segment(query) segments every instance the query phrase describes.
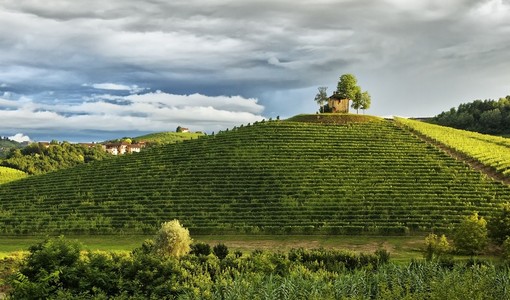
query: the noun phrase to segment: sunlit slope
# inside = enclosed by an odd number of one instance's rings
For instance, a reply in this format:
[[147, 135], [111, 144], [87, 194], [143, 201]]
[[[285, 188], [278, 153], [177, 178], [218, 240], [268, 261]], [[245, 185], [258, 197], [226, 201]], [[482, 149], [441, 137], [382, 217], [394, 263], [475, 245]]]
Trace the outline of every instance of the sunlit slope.
[[470, 158], [491, 168], [495, 171], [507, 177], [510, 177], [510, 139], [502, 137], [478, 133], [476, 132], [462, 130], [449, 127], [436, 125], [409, 119], [397, 118], [398, 122], [419, 133], [456, 151]]
[[6, 183], [12, 181], [27, 177], [28, 175], [25, 173], [21, 171], [14, 169], [6, 167], [0, 166], [0, 184]]
[[484, 216], [496, 209], [499, 203], [510, 200], [510, 189], [506, 186], [489, 180], [388, 121], [379, 121], [341, 125], [327, 125], [299, 122], [276, 121], [261, 123], [190, 141], [154, 148], [146, 152], [94, 163], [6, 184], [0, 187], [0, 229], [2, 233], [153, 233], [161, 222], [177, 218], [194, 233], [247, 232], [288, 233], [354, 233], [365, 232], [389, 234], [432, 229], [448, 229], [463, 216], [475, 210]]

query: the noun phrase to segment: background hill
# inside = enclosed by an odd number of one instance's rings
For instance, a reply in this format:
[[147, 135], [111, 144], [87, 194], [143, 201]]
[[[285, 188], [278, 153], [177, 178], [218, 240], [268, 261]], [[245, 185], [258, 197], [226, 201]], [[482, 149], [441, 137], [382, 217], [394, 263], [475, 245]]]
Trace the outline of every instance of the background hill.
[[476, 100], [472, 102], [459, 105], [457, 109], [453, 108], [448, 111], [440, 113], [431, 120], [434, 123], [445, 126], [483, 133], [504, 135], [506, 136], [510, 136], [510, 95], [499, 99], [498, 101], [492, 100]]
[[185, 140], [196, 139], [204, 135], [203, 133], [181, 132], [161, 132], [157, 133], [153, 133], [133, 138], [133, 140], [142, 141], [148, 142], [153, 145], [157, 145], [168, 144], [185, 141]]
[[282, 121], [263, 122], [190, 141], [153, 148], [143, 152], [25, 179], [0, 186], [0, 229], [3, 234], [30, 233], [153, 233], [161, 222], [177, 218], [194, 233], [260, 232], [275, 233], [357, 233], [398, 234], [410, 231], [447, 230], [462, 217], [475, 210], [486, 216], [510, 198], [510, 188], [489, 179], [389, 121], [375, 119], [371, 122], [336, 125]]

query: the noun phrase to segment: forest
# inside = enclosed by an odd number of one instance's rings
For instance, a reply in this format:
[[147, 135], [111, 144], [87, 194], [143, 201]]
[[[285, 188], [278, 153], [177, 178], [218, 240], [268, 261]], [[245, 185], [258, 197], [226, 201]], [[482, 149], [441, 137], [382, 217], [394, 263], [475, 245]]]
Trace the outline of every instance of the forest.
[[101, 160], [111, 156], [103, 150], [100, 143], [93, 147], [88, 147], [78, 144], [72, 144], [68, 142], [63, 142], [53, 141], [47, 146], [42, 143], [32, 143], [22, 149], [16, 148], [10, 150], [5, 159], [0, 162], [0, 165], [16, 169], [32, 175], [41, 174], [71, 167], [84, 163]]
[[433, 117], [431, 121], [439, 125], [447, 126], [481, 133], [492, 134], [510, 135], [510, 95], [498, 100], [476, 100], [472, 102], [459, 105], [458, 108], [451, 108], [449, 111], [443, 112]]

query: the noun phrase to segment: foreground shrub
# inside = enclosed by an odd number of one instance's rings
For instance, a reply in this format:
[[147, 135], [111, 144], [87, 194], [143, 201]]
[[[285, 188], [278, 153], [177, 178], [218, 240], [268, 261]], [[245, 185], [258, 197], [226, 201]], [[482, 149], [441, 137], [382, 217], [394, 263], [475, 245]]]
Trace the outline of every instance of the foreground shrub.
[[228, 255], [229, 251], [227, 246], [221, 243], [219, 244], [218, 244], [213, 247], [213, 251], [214, 255], [220, 259], [223, 259]]
[[471, 255], [480, 253], [486, 246], [488, 242], [488, 238], [487, 223], [483, 217], [479, 217], [476, 212], [471, 215], [463, 219], [460, 223], [455, 229], [454, 236], [454, 241], [456, 249], [459, 253], [463, 254], [467, 254]]
[[156, 236], [154, 248], [157, 254], [164, 256], [169, 256], [178, 257], [182, 256], [186, 254], [191, 250], [190, 246], [192, 242], [189, 232], [189, 230], [183, 227], [178, 220], [173, 220], [168, 222], [162, 223], [161, 227]]
[[431, 233], [425, 238], [425, 253], [424, 255], [426, 260], [429, 261], [438, 258], [440, 258], [449, 253], [452, 249], [445, 235], [444, 234], [439, 237], [435, 234]]
[[198, 256], [206, 256], [210, 254], [211, 253], [211, 249], [210, 245], [206, 243], [198, 242], [199, 243], [195, 243], [191, 244], [191, 249], [190, 254], [192, 254]]

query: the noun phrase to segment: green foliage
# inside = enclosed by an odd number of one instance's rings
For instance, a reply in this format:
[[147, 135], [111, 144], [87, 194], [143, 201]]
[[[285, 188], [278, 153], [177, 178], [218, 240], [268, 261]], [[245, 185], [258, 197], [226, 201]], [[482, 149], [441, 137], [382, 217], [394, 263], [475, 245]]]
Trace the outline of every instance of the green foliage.
[[217, 258], [222, 259], [226, 258], [229, 252], [228, 248], [225, 244], [221, 243], [219, 243], [213, 247], [213, 252], [214, 254]]
[[186, 254], [191, 251], [190, 245], [192, 244], [192, 240], [189, 233], [189, 230], [183, 227], [178, 220], [173, 220], [168, 222], [162, 223], [161, 227], [156, 236], [154, 248], [156, 253], [163, 256], [167, 256], [178, 257], [182, 256]]
[[357, 93], [360, 92], [361, 88], [357, 85], [357, 81], [356, 77], [352, 74], [343, 74], [342, 76], [341, 74], [337, 87], [336, 95], [337, 93], [338, 98], [343, 99], [347, 99], [354, 100], [356, 96]]
[[157, 133], [154, 133], [136, 137], [132, 139], [138, 141], [142, 141], [146, 142], [150, 146], [155, 146], [176, 143], [199, 138], [204, 136], [204, 134], [199, 132], [161, 132]]
[[0, 184], [6, 183], [12, 181], [20, 179], [27, 177], [27, 174], [21, 171], [14, 169], [6, 167], [0, 166]]
[[190, 254], [192, 254], [198, 256], [206, 256], [210, 254], [211, 254], [211, 248], [209, 244], [200, 242], [195, 243], [191, 244], [191, 249]]
[[[80, 246], [62, 239], [46, 241], [31, 248], [31, 252], [23, 262], [19, 273], [11, 278], [12, 290], [9, 295], [12, 299], [439, 299], [509, 299], [510, 269], [496, 267], [489, 263], [474, 261], [453, 264], [447, 267], [435, 262], [413, 262], [406, 264], [381, 263], [381, 255], [351, 253], [339, 250], [311, 249], [292, 249], [288, 252], [273, 252], [259, 251], [238, 257], [229, 256], [221, 260], [214, 256], [203, 256], [187, 255], [179, 258], [158, 256], [149, 251], [137, 251], [130, 255], [121, 255], [113, 253], [84, 251], [79, 255]], [[37, 272], [25, 272], [26, 267]]]
[[5, 158], [8, 154], [10, 152], [14, 150], [14, 149], [18, 149], [22, 148], [26, 146], [26, 142], [22, 143], [19, 143], [10, 139], [6, 137], [0, 137], [0, 159]]
[[473, 132], [460, 130], [456, 129], [417, 121], [408, 119], [396, 118], [397, 122], [426, 137], [436, 142], [438, 142], [467, 157], [468, 159], [472, 159], [491, 168], [495, 171], [505, 176], [510, 175], [510, 140], [506, 138], [481, 134]]
[[301, 121], [267, 121], [188, 141], [153, 148], [135, 155], [118, 157], [5, 184], [0, 186], [0, 234], [7, 235], [42, 233], [53, 234], [150, 234], [158, 230], [162, 222], [178, 218], [194, 234], [260, 234], [405, 235], [413, 232], [448, 231], [466, 215], [475, 209], [485, 216], [493, 215], [500, 203], [510, 200], [510, 187], [494, 182], [419, 139], [404, 128], [381, 118], [359, 115], [320, 115], [325, 124], [307, 122], [316, 115], [295, 117]]
[[433, 122], [441, 125], [483, 133], [500, 134], [510, 134], [510, 96], [506, 96], [505, 98], [501, 98], [497, 101], [493, 100], [476, 100], [472, 102], [459, 105], [457, 109], [453, 108], [446, 112], [443, 112], [433, 118]]
[[101, 160], [109, 156], [102, 148], [99, 144], [93, 147], [87, 147], [77, 144], [71, 144], [66, 142], [60, 143], [53, 142], [47, 147], [41, 143], [33, 143], [22, 149], [15, 149], [10, 152], [5, 160], [1, 161], [1, 165], [20, 170], [29, 174], [41, 174], [71, 167], [81, 164]]
[[427, 261], [428, 261], [444, 257], [446, 255], [452, 251], [452, 248], [449, 243], [445, 235], [444, 234], [439, 237], [435, 234], [431, 233], [425, 239], [425, 257]]
[[351, 107], [357, 110], [357, 113], [359, 113], [359, 109], [361, 109], [365, 110], [369, 108], [371, 104], [371, 98], [368, 92], [367, 91], [363, 92], [362, 93], [360, 89], [356, 94], [352, 101]]
[[496, 243], [500, 245], [510, 237], [510, 202], [505, 203], [501, 204], [501, 209], [495, 212], [489, 220], [487, 227], [489, 231], [489, 235]]
[[16, 274], [12, 283], [13, 287], [13, 292], [11, 296], [15, 299], [47, 299], [59, 289], [64, 289], [73, 288], [79, 285], [80, 278], [80, 273], [77, 268], [79, 261], [81, 245], [74, 241], [69, 241], [61, 237], [56, 239], [49, 239], [44, 241], [29, 248], [30, 253], [20, 268], [19, 272]]
[[326, 102], [327, 104], [328, 98], [327, 91], [327, 87], [318, 87], [318, 92], [315, 97], [315, 101], [321, 108]]
[[502, 255], [505, 260], [510, 261], [510, 236], [506, 238], [502, 244], [502, 251], [503, 249]]
[[477, 211], [471, 215], [466, 217], [455, 227], [454, 232], [454, 241], [456, 249], [459, 253], [466, 254], [477, 254], [481, 252], [486, 246], [488, 242], [487, 223], [483, 217], [479, 217]]

